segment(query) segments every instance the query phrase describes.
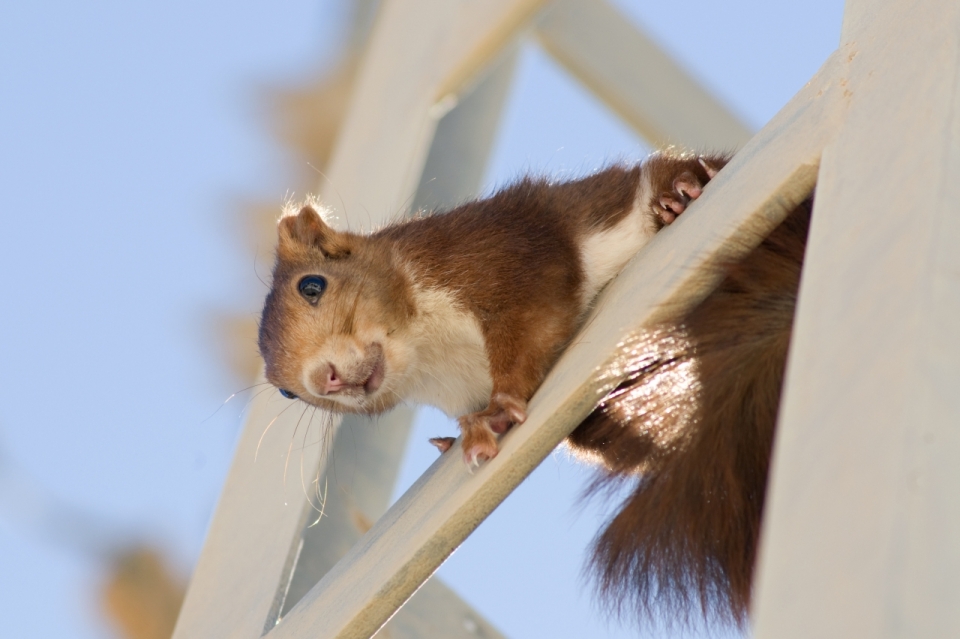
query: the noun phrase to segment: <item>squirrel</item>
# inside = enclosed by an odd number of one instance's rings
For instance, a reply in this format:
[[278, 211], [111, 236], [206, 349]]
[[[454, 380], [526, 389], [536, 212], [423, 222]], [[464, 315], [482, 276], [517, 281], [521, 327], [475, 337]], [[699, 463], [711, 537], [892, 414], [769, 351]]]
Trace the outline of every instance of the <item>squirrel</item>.
[[[272, 284], [263, 308], [258, 339], [267, 379], [284, 395], [335, 412], [377, 414], [405, 401], [434, 405], [459, 421], [465, 463], [472, 467], [497, 455], [497, 436], [526, 421], [526, 404], [581, 325], [599, 292], [658, 231], [679, 217], [729, 159], [726, 155], [696, 155], [665, 150], [633, 166], [615, 165], [583, 178], [565, 182], [526, 177], [492, 195], [437, 214], [417, 216], [365, 234], [336, 230], [326, 223], [318, 201], [287, 206], [277, 225], [279, 238]], [[577, 455], [602, 467], [595, 489], [619, 481], [635, 481], [635, 489], [596, 538], [592, 562], [602, 592], [612, 597], [614, 608], [651, 612], [654, 603], [687, 610], [693, 602], [741, 623], [746, 615], [776, 413], [809, 214], [806, 202], [742, 263], [722, 265], [727, 275], [717, 290], [687, 315], [648, 333], [628, 379], [613, 390], [565, 441]], [[679, 372], [697, 377], [679, 397], [656, 382]], [[453, 438], [437, 437], [430, 441], [444, 453], [453, 445]]]

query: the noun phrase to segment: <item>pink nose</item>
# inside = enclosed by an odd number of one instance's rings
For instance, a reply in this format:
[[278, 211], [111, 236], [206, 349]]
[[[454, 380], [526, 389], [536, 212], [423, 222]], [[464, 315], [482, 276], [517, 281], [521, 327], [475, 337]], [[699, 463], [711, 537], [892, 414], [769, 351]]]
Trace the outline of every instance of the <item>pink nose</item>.
[[344, 381], [337, 373], [336, 369], [332, 364], [328, 364], [325, 371], [322, 369], [317, 373], [322, 383], [317, 385], [322, 389], [323, 394], [328, 394], [335, 393], [342, 389], [345, 385]]

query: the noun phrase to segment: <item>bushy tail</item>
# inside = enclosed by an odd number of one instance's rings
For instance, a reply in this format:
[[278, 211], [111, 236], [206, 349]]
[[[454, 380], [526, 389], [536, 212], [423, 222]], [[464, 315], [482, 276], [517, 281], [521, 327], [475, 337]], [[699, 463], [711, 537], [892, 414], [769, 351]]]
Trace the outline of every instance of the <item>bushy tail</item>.
[[630, 376], [568, 438], [572, 449], [602, 462], [606, 470], [593, 487], [597, 490], [631, 480], [636, 487], [596, 538], [592, 562], [602, 595], [620, 613], [687, 615], [698, 608], [707, 619], [717, 618], [742, 624], [748, 609], [770, 455], [812, 203], [806, 200], [756, 249], [739, 263], [728, 265], [722, 285], [677, 324], [643, 334], [628, 352]]

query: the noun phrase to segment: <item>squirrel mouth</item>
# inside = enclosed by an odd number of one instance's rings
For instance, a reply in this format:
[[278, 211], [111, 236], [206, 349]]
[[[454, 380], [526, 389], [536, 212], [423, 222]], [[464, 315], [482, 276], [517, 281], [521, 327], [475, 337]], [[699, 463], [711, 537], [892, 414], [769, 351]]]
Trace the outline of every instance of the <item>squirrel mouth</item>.
[[310, 394], [317, 397], [347, 404], [352, 406], [377, 392], [383, 384], [386, 376], [386, 358], [381, 343], [373, 342], [367, 346], [361, 360], [347, 361], [341, 369], [337, 362], [326, 361], [313, 366], [307, 375], [305, 384]]

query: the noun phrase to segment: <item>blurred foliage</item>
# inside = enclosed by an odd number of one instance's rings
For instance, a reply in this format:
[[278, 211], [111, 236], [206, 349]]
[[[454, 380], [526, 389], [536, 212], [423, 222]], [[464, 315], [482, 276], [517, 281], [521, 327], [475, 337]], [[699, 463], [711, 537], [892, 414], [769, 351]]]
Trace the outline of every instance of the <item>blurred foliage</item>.
[[169, 639], [172, 634], [185, 593], [186, 585], [184, 580], [175, 575], [160, 552], [147, 546], [135, 546], [120, 552], [112, 562], [109, 576], [101, 590], [101, 603], [103, 611], [124, 639]]

